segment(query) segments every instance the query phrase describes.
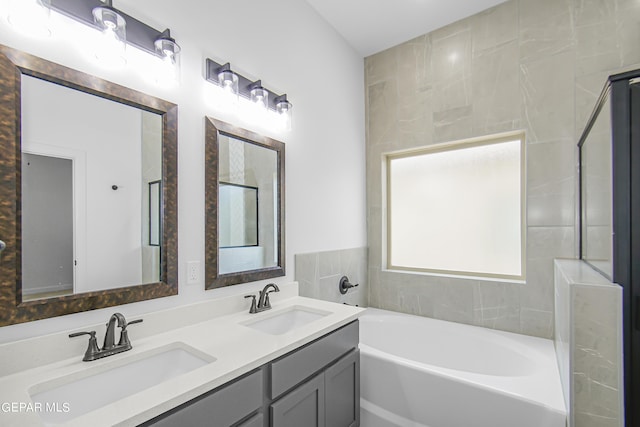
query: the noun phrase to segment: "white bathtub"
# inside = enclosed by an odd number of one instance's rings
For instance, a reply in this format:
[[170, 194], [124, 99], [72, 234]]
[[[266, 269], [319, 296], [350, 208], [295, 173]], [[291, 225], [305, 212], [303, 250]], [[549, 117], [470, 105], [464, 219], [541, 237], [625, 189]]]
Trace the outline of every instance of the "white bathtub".
[[552, 341], [483, 328], [369, 308], [360, 320], [361, 378], [361, 427], [391, 427], [565, 427], [566, 414]]

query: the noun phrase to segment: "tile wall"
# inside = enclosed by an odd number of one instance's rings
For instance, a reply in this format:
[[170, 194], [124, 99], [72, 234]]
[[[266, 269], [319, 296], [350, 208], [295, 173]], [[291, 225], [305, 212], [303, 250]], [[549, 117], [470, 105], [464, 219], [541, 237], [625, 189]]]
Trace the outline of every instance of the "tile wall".
[[[553, 337], [554, 321], [553, 258], [574, 258], [577, 253], [576, 216], [576, 143], [608, 75], [640, 67], [640, 50], [636, 48], [640, 35], [640, 2], [633, 0], [510, 0], [500, 5], [372, 56], [365, 59], [367, 158], [367, 190], [370, 302], [372, 306], [548, 338]], [[384, 270], [382, 229], [384, 219], [382, 165], [382, 153], [449, 141], [520, 129], [525, 129], [527, 145], [527, 284], [517, 284], [398, 273]]]
[[[354, 248], [350, 249], [301, 254], [295, 254], [295, 279], [298, 283], [300, 295], [323, 300], [341, 303], [346, 303], [363, 307], [368, 306], [368, 284], [367, 271], [368, 253], [367, 248]], [[339, 292], [339, 284], [341, 277], [346, 275], [350, 282], [359, 286], [351, 289], [344, 295]]]
[[623, 408], [622, 303], [622, 289], [591, 269], [586, 263], [576, 260], [555, 260], [555, 306], [556, 352], [565, 401], [569, 414], [568, 427], [624, 427]]

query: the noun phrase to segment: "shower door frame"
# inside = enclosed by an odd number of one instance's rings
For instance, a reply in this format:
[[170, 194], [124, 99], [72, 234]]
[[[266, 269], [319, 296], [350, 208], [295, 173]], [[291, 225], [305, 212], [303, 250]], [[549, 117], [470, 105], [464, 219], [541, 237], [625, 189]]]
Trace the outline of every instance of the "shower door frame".
[[640, 120], [632, 120], [633, 115], [640, 115], [640, 85], [636, 84], [640, 74], [640, 70], [610, 76], [611, 97], [613, 205], [613, 275], [612, 280], [623, 288], [623, 331], [625, 426], [630, 427], [640, 424], [640, 406], [632, 404], [640, 398], [640, 365], [638, 361], [640, 357], [640, 312], [638, 308], [640, 301], [640, 190]]

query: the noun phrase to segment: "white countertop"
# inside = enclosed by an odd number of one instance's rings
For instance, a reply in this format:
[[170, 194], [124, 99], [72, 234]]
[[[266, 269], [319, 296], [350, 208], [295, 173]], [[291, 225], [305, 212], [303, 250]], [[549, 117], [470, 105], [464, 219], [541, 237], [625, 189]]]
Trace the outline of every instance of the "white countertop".
[[[246, 310], [216, 317], [212, 314], [211, 319], [137, 339], [131, 331], [132, 350], [91, 362], [82, 362], [82, 354], [42, 366], [33, 367], [0, 378], [0, 426], [42, 426], [43, 422], [35, 409], [24, 408], [18, 411], [8, 405], [32, 403], [29, 392], [35, 386], [44, 383], [65, 383], [65, 379], [97, 373], [142, 357], [163, 347], [174, 345], [185, 345], [193, 348], [216, 360], [207, 365], [144, 390], [74, 419], [63, 425], [70, 426], [135, 426], [167, 411], [328, 333], [356, 319], [364, 309], [355, 307], [297, 296], [292, 296], [285, 299], [272, 299], [272, 310], [250, 315]], [[271, 316], [295, 306], [302, 306], [331, 313], [321, 318], [281, 335], [270, 335], [242, 325], [243, 322]], [[97, 331], [99, 343], [104, 333], [103, 328]], [[100, 390], [87, 390], [87, 393], [100, 393]], [[88, 337], [80, 339], [86, 344]], [[38, 350], [46, 353], [46, 347]]]

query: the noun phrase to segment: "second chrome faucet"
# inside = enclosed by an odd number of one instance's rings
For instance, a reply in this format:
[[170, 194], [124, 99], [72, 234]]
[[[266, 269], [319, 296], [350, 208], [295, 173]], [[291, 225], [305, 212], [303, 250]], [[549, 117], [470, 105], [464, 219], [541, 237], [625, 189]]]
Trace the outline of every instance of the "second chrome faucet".
[[259, 293], [259, 297], [256, 303], [256, 295], [246, 295], [245, 298], [252, 298], [251, 306], [249, 312], [252, 313], [256, 313], [271, 309], [271, 306], [269, 298], [269, 293], [274, 292], [279, 292], [278, 286], [273, 283], [268, 283]]

